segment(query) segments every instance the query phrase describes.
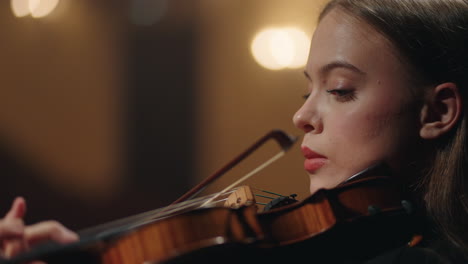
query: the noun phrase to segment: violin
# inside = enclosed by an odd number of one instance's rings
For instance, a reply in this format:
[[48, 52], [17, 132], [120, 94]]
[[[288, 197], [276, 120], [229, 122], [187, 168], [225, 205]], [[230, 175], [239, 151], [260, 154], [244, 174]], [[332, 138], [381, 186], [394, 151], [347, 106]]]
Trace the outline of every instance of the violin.
[[416, 244], [420, 233], [414, 206], [398, 183], [388, 176], [384, 166], [373, 166], [357, 174], [347, 181], [332, 189], [322, 189], [301, 201], [296, 200], [294, 195], [278, 198], [265, 206], [264, 211], [260, 211], [251, 188], [247, 186], [235, 187], [229, 186], [229, 190], [199, 198], [193, 198], [202, 189], [236, 164], [269, 139], [275, 139], [285, 151], [295, 142], [282, 131], [274, 131], [268, 134], [230, 163], [184, 195], [169, 206], [83, 231], [79, 242], [67, 245], [48, 244], [12, 259], [1, 262], [6, 264], [21, 263], [33, 260], [43, 260], [49, 264], [64, 263], [139, 264], [144, 263], [231, 263], [261, 261], [277, 263], [293, 259], [311, 258], [317, 263], [350, 263], [362, 261], [397, 247]]

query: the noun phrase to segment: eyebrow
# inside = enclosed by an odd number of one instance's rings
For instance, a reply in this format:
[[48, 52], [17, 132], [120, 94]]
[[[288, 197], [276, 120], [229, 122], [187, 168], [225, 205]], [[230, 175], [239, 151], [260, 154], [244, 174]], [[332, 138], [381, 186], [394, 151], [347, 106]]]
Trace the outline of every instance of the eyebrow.
[[[324, 76], [334, 69], [337, 68], [342, 68], [350, 70], [356, 73], [361, 75], [365, 75], [366, 73], [355, 66], [354, 65], [344, 61], [334, 61], [332, 62], [327, 64], [321, 67], [319, 70], [320, 75]], [[304, 75], [305, 75], [307, 79], [311, 80], [311, 78], [307, 71], [304, 71]]]

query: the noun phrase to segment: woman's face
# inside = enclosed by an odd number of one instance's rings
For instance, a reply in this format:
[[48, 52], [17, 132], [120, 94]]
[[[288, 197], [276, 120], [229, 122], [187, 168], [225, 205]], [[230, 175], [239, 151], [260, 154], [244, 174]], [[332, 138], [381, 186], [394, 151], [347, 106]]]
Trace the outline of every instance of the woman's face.
[[303, 105], [293, 117], [294, 124], [305, 132], [301, 147], [305, 157], [304, 167], [310, 176], [310, 190], [313, 194], [318, 188], [332, 188], [369, 166], [383, 161], [397, 172], [414, 160], [413, 147], [418, 140], [419, 128], [419, 111], [405, 67], [397, 57], [396, 52], [388, 41], [367, 24], [354, 18], [339, 10], [332, 10], [320, 22], [314, 34], [311, 44], [308, 63], [305, 72], [308, 83], [308, 96]]

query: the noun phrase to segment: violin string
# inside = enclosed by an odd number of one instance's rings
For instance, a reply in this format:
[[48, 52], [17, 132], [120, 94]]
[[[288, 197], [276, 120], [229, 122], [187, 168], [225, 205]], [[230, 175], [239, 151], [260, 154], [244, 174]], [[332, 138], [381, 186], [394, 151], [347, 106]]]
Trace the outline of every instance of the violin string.
[[[251, 177], [255, 174], [271, 164], [272, 163], [277, 160], [285, 154], [286, 150], [287, 149], [284, 149], [278, 153], [274, 156], [256, 168], [246, 175], [239, 179], [238, 180], [214, 195], [213, 197], [207, 197], [209, 198], [198, 207], [201, 208], [206, 207], [209, 205], [213, 204], [213, 201], [217, 199], [220, 195], [226, 194], [229, 190], [233, 190], [237, 185]], [[163, 217], [166, 215], [164, 211], [163, 210], [162, 214], [158, 215], [158, 217]], [[169, 215], [173, 210], [167, 210]], [[182, 207], [185, 208], [187, 207]]]
[[276, 195], [282, 197], [287, 197], [287, 196], [276, 193], [270, 191], [264, 190], [257, 188], [251, 187], [252, 189], [263, 192], [270, 194]]
[[[271, 158], [238, 180], [221, 191], [217, 193], [210, 195], [202, 197], [202, 199], [196, 199], [188, 200], [189, 205], [185, 205], [185, 202], [179, 203], [182, 204], [182, 209], [189, 209], [189, 208], [193, 209], [192, 205], [201, 204], [199, 207], [193, 207], [198, 208], [209, 207], [219, 196], [229, 194], [227, 193], [232, 193], [237, 185], [251, 177], [284, 155], [285, 153], [283, 150]], [[165, 211], [160, 212], [151, 218], [153, 221], [169, 215], [173, 215], [173, 212], [181, 212], [181, 208], [171, 208], [171, 206], [167, 206]], [[261, 191], [281, 196], [283, 196], [272, 192], [263, 190], [259, 190]], [[269, 197], [273, 200], [274, 198]]]
[[[157, 219], [151, 218], [144, 219], [127, 227], [129, 229], [137, 227], [150, 223], [154, 222], [156, 220], [161, 220], [168, 217], [174, 216], [174, 214], [172, 214], [171, 215], [170, 210], [168, 214], [160, 215]], [[210, 203], [211, 204], [215, 204], [224, 201], [228, 200], [228, 198], [224, 198], [224, 199], [217, 200]], [[194, 209], [192, 208], [184, 208], [187, 209], [186, 211], [189, 211], [189, 209]], [[179, 212], [181, 213], [186, 212], [184, 211]], [[209, 207], [208, 205], [207, 207]], [[196, 208], [198, 208], [197, 206]], [[178, 212], [180, 211], [176, 211]]]
[[169, 209], [181, 207], [185, 209], [185, 208], [193, 206], [196, 206], [205, 202], [213, 198], [214, 198], [218, 197], [222, 195], [227, 195], [232, 193], [235, 192], [236, 189], [233, 189], [223, 192], [214, 193], [203, 197], [197, 198], [180, 203], [180, 206], [176, 206], [179, 204], [175, 204], [174, 206], [165, 207]]
[[[157, 220], [164, 219], [164, 218], [176, 215], [176, 214], [173, 213], [181, 213], [195, 209], [199, 208], [199, 207], [195, 205], [190, 205], [192, 206], [186, 206], [182, 208], [167, 210], [169, 211], [164, 211], [164, 214], [159, 214], [155, 217], [150, 217], [143, 220], [144, 221], [148, 220], [152, 221]], [[227, 196], [226, 198], [220, 199], [218, 199], [209, 203], [206, 207], [209, 207], [214, 206], [219, 203], [228, 200]]]
[[[206, 196], [200, 197], [173, 205], [156, 209], [135, 215], [127, 217], [107, 223], [92, 227], [81, 230], [78, 233], [82, 236], [91, 235], [98, 232], [102, 230], [106, 230], [116, 228], [122, 228], [127, 225], [134, 223], [137, 223], [138, 220], [151, 218], [153, 220], [159, 216], [162, 217], [166, 215], [167, 218], [168, 214], [168, 211], [174, 212], [178, 210], [182, 210], [191, 207], [196, 207], [200, 204], [216, 196], [222, 196], [218, 193], [214, 193]], [[235, 191], [235, 189], [223, 193], [227, 195]]]
[[152, 219], [152, 221], [161, 217], [165, 217], [169, 216], [169, 211], [173, 213], [177, 211], [177, 210], [181, 211], [188, 208], [192, 207], [196, 207], [199, 203], [203, 202], [216, 194], [212, 194], [207, 197], [200, 197], [196, 199], [184, 202], [175, 206], [171, 206], [160, 208], [125, 218], [95, 227], [80, 231], [81, 236], [88, 234], [92, 234], [105, 229], [107, 233], [112, 231], [112, 229], [119, 229], [126, 228], [129, 226], [134, 226], [139, 224], [139, 222], [145, 221], [145, 223], [148, 219]]
[[[282, 157], [285, 153], [284, 151], [281, 151], [271, 158], [250, 172], [233, 183], [221, 191], [220, 193], [222, 193], [233, 188], [242, 182], [253, 176], [255, 174], [271, 164], [272, 163]], [[217, 196], [215, 196], [211, 199], [213, 199], [217, 198]], [[204, 203], [208, 203], [212, 200], [208, 200], [208, 201]], [[201, 207], [204, 207], [205, 204], [202, 204]]]
[[[151, 216], [146, 219], [157, 220], [158, 220], [166, 217], [176, 215], [173, 213], [182, 213], [188, 210], [199, 208], [199, 204], [204, 203], [204, 202], [209, 199], [202, 199], [204, 200], [193, 203], [188, 204], [184, 206], [172, 208], [172, 207], [157, 214]], [[212, 202], [211, 204], [215, 204], [221, 201], [223, 201], [227, 199], [227, 198], [223, 199], [218, 199]], [[209, 196], [213, 196], [215, 195], [211, 195]]]
[[[155, 219], [143, 219], [145, 220], [141, 220], [137, 223], [133, 223], [135, 224], [128, 226], [129, 229], [140, 226], [154, 222]], [[169, 214], [167, 215], [159, 216], [157, 220], [161, 220], [165, 218], [173, 216], [174, 215]], [[229, 198], [223, 198], [225, 199], [217, 200], [214, 202], [211, 203], [214, 204], [215, 204], [222, 201], [225, 201]]]
[[[130, 223], [144, 223], [147, 221], [155, 221], [155, 219], [159, 219], [173, 215], [174, 212], [180, 212], [201, 203], [201, 206], [195, 208], [205, 207], [220, 201], [215, 201], [222, 195], [226, 195], [228, 191], [233, 189], [237, 185], [246, 180], [284, 155], [286, 151], [295, 140], [291, 140], [288, 136], [289, 142], [289, 146], [280, 143], [283, 149], [283, 150], [267, 161], [259, 166], [249, 173], [221, 191], [212, 195], [194, 199], [157, 209], [133, 216], [128, 217], [95, 227], [89, 228], [79, 232], [82, 235], [95, 233], [104, 229], [108, 232], [117, 226], [119, 229], [128, 227]], [[133, 221], [136, 219], [140, 221], [137, 222]]]
[[263, 195], [257, 194], [254, 195], [260, 197], [261, 197], [273, 200], [273, 199], [277, 199], [275, 198]]
[[[216, 193], [212, 194], [202, 197], [190, 200], [177, 204], [170, 206], [164, 207], [162, 211], [158, 211], [145, 217], [140, 218], [137, 222], [133, 221], [133, 223], [128, 227], [134, 227], [159, 220], [185, 212], [191, 210], [199, 208], [199, 204], [204, 203], [209, 200], [213, 200], [217, 196], [226, 195], [231, 193], [235, 191], [235, 189], [220, 193]], [[217, 199], [210, 204], [218, 203], [227, 199], [227, 198], [223, 199]]]
[[[152, 218], [150, 219], [156, 220], [160, 218], [161, 217], [166, 217], [172, 215], [176, 212], [183, 212], [188, 209], [193, 208], [197, 208], [199, 204], [203, 203], [211, 198], [212, 197], [219, 196], [222, 194], [216, 193], [205, 196], [197, 198], [190, 200], [177, 204], [161, 208], [155, 212], [153, 212], [145, 217], [145, 219]], [[231, 193], [235, 191], [236, 190], [231, 190], [226, 192], [222, 195], [226, 195]]]

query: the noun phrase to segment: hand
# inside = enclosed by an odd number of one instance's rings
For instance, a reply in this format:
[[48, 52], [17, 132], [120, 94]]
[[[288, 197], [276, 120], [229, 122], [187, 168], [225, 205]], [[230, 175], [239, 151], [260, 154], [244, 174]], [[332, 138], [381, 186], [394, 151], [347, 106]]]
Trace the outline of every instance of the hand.
[[44, 221], [28, 226], [24, 226], [23, 218], [26, 212], [26, 204], [24, 199], [18, 196], [14, 201], [11, 208], [4, 218], [0, 220], [0, 256], [6, 258], [10, 258], [28, 250], [38, 244], [48, 241], [53, 241], [64, 244], [73, 242], [79, 239], [77, 234], [69, 230], [59, 223], [55, 221]]

